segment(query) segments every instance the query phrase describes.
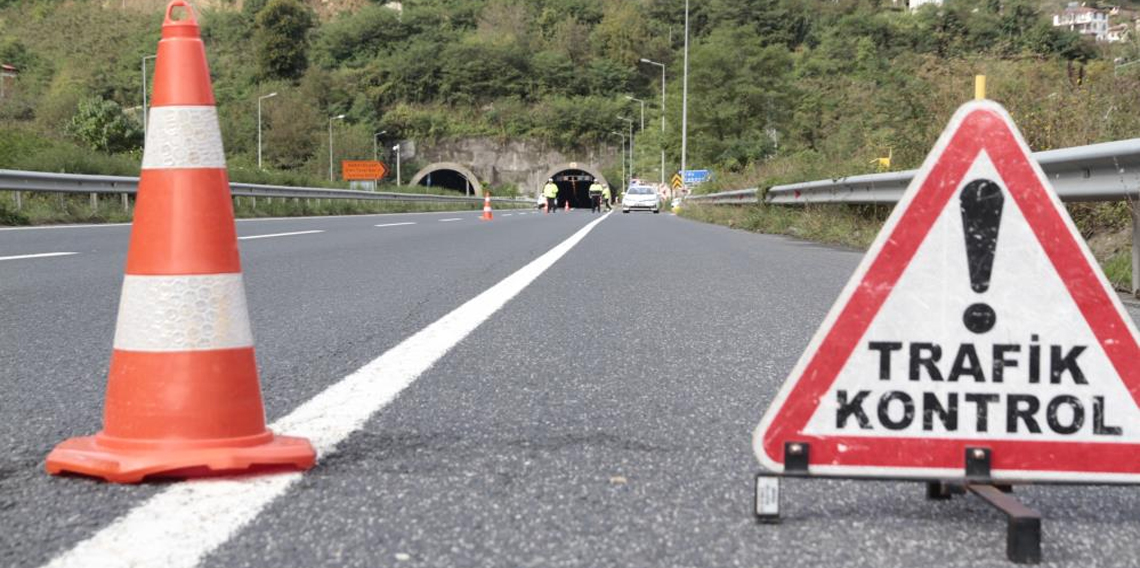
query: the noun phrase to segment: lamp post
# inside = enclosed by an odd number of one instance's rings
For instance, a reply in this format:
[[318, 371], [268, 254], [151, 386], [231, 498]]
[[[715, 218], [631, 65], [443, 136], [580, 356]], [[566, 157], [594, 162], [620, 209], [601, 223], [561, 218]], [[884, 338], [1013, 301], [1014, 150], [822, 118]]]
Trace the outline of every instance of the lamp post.
[[624, 191], [627, 186], [626, 183], [626, 173], [625, 169], [626, 163], [625, 164], [626, 135], [616, 131], [612, 131], [610, 133], [621, 137], [622, 141], [622, 156], [621, 160], [622, 172], [621, 176], [622, 182], [621, 190]]
[[629, 95], [624, 96], [627, 100], [634, 101], [640, 103], [640, 125], [639, 132], [643, 130], [645, 126], [644, 121], [645, 101], [634, 97]]
[[684, 180], [685, 172], [687, 168], [687, 103], [689, 60], [689, 0], [685, 0], [684, 60], [683, 69], [683, 80], [682, 121], [681, 136], [682, 134], [681, 155], [681, 164], [682, 190], [687, 189]]
[[378, 140], [380, 136], [388, 132], [385, 130], [374, 134], [374, 161], [378, 161]]
[[401, 176], [401, 162], [400, 145], [398, 144], [392, 147], [392, 148], [395, 153], [396, 159], [397, 186], [397, 188], [402, 185]]
[[634, 119], [629, 118], [618, 115], [617, 118], [627, 122], [629, 127], [629, 177], [631, 180], [634, 174], [633, 170], [634, 164], [634, 140], [633, 127]]
[[333, 148], [333, 122], [336, 120], [340, 120], [345, 118], [344, 114], [330, 117], [329, 122], [329, 177], [330, 181], [334, 181], [334, 171]]
[[[660, 67], [661, 69], [661, 121], [662, 143], [663, 145], [666, 127], [665, 109], [666, 87], [666, 67], [663, 63], [659, 63], [645, 58], [641, 58], [640, 62]], [[661, 152], [660, 177], [660, 184], [665, 185], [665, 151], [663, 146]]]
[[258, 165], [258, 169], [262, 170], [262, 102], [263, 100], [277, 96], [278, 92], [274, 92], [258, 98], [257, 130], [258, 138], [257, 147]]
[[144, 146], [147, 132], [147, 83], [146, 62], [147, 60], [156, 58], [156, 55], [148, 55], [141, 58], [142, 80], [142, 126], [144, 137]]

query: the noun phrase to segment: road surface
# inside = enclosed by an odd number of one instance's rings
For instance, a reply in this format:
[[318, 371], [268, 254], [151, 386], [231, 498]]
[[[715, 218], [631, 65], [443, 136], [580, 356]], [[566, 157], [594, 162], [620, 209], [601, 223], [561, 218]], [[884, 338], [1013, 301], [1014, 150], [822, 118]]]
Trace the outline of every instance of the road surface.
[[[118, 485], [45, 475], [41, 462], [54, 443], [98, 430], [129, 226], [0, 230], [0, 566], [101, 566], [113, 559], [135, 558], [139, 565], [227, 567], [331, 566], [1005, 566], [1005, 520], [976, 497], [927, 502], [921, 483], [816, 481], [786, 482], [784, 523], [758, 526], [751, 515], [752, 475], [759, 469], [750, 449], [751, 431], [862, 256], [857, 252], [700, 224], [667, 215], [593, 215], [583, 211], [550, 215], [514, 211], [481, 223], [476, 212], [239, 221], [238, 232], [268, 419], [287, 422], [296, 409], [383, 356], [394, 357], [422, 330], [452, 313], [464, 329], [432, 339], [439, 357], [420, 357], [406, 382], [348, 405], [376, 411], [358, 425], [346, 426], [314, 470], [263, 485], [242, 481]], [[1029, 487], [1017, 495], [1044, 515], [1044, 559], [1049, 566], [1137, 566], [1140, 562], [1140, 490], [1126, 487]], [[175, 507], [161, 501], [178, 490], [185, 499]], [[167, 536], [184, 544], [164, 548]]]

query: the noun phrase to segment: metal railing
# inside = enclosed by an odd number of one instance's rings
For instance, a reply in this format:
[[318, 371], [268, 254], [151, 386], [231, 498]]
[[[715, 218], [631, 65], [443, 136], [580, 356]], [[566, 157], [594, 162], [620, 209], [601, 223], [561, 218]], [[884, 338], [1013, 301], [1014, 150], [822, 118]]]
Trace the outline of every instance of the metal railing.
[[[0, 170], [0, 190], [20, 192], [44, 192], [90, 194], [94, 196], [104, 194], [134, 195], [137, 191], [139, 178], [122, 176], [86, 175], [10, 170]], [[380, 192], [238, 183], [230, 183], [231, 192], [234, 197], [269, 198], [329, 199], [343, 199], [373, 201], [402, 201], [446, 203], [483, 203], [483, 197], [454, 196], [412, 193]], [[534, 204], [532, 199], [492, 197], [492, 202], [523, 204]]]
[[[1039, 164], [1061, 200], [1069, 202], [1108, 201], [1128, 201], [1131, 207], [1132, 225], [1132, 267], [1131, 292], [1140, 298], [1140, 138], [1125, 140], [1032, 153], [1032, 158]], [[897, 202], [916, 175], [917, 170], [850, 176], [840, 178], [774, 186], [764, 192], [764, 202], [772, 204], [793, 205], [812, 203], [834, 203], [865, 204]], [[685, 200], [700, 204], [719, 205], [759, 203], [761, 191], [758, 187], [738, 190], [691, 196]]]

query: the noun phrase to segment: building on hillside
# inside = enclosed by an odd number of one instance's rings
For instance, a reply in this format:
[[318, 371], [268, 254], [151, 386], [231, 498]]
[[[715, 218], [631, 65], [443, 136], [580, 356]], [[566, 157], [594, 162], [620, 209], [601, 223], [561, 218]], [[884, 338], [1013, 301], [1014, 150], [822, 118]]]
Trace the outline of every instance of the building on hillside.
[[0, 99], [4, 98], [7, 85], [9, 81], [18, 78], [18, 69], [12, 65], [4, 64], [0, 64]]
[[943, 4], [943, 0], [908, 0], [907, 3], [911, 12], [916, 11], [920, 8], [925, 5], [931, 5], [940, 6]]
[[1059, 14], [1053, 14], [1053, 26], [1077, 32], [1083, 36], [1091, 37], [1100, 42], [1107, 41], [1108, 23], [1108, 13], [1104, 11], [1072, 2]]
[[1123, 41], [1127, 40], [1131, 33], [1133, 28], [1133, 26], [1127, 23], [1123, 23], [1111, 26], [1107, 30], [1105, 36], [1105, 41], [1111, 43]]

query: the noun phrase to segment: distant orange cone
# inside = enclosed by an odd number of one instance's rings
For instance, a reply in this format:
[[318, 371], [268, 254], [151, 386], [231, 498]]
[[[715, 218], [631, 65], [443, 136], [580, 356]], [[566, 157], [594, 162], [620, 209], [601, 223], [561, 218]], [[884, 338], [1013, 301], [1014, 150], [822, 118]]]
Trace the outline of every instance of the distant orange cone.
[[565, 202], [565, 210], [566, 212], [570, 212], [571, 209], [569, 200], [567, 199]]
[[481, 220], [489, 221], [493, 219], [491, 203], [491, 198], [489, 192], [485, 192], [485, 198], [482, 217], [481, 216]]
[[[312, 467], [316, 452], [306, 439], [275, 435], [266, 428], [237, 244], [228, 179], [209, 72], [196, 18], [185, 0], [173, 0], [168, 6], [157, 53], [153, 100], [108, 380], [103, 430], [93, 436], [69, 439], [58, 445], [46, 459], [46, 470], [53, 474], [68, 472], [98, 477], [112, 482], [133, 483], [155, 473], [185, 477], [264, 466]], [[171, 18], [175, 7], [186, 11], [180, 21]]]

